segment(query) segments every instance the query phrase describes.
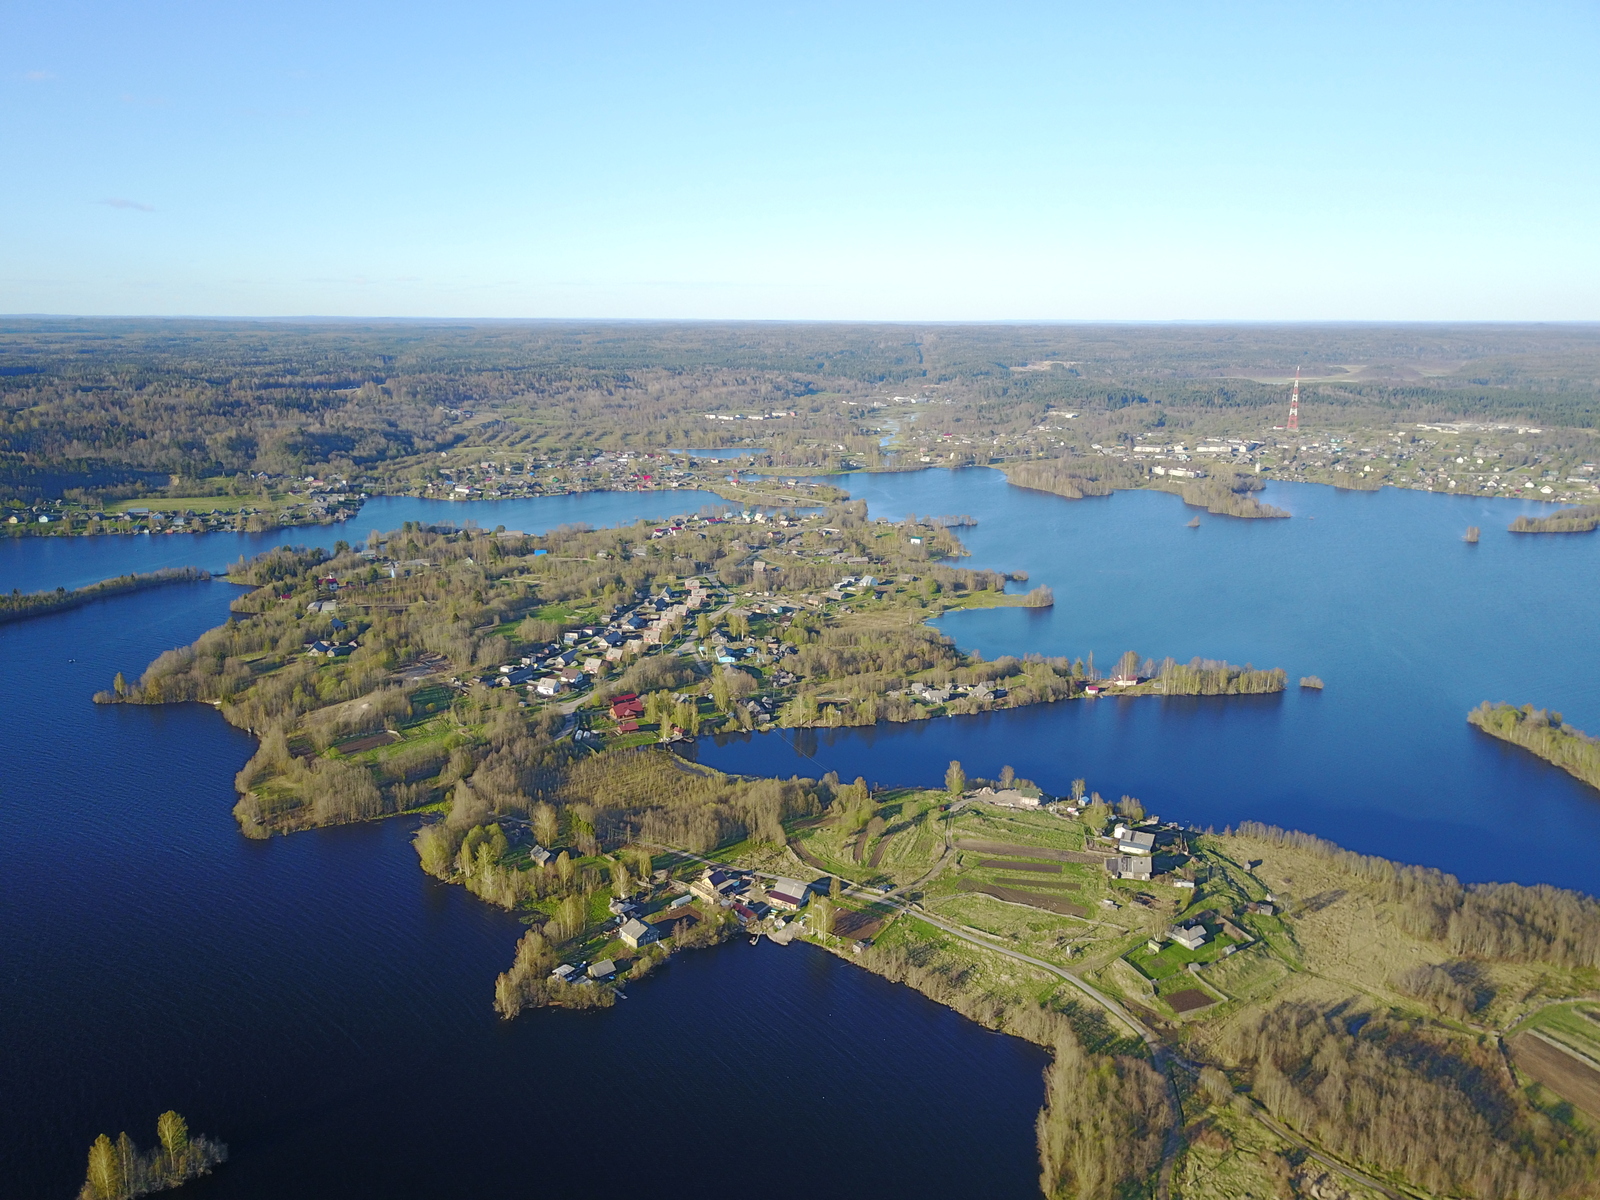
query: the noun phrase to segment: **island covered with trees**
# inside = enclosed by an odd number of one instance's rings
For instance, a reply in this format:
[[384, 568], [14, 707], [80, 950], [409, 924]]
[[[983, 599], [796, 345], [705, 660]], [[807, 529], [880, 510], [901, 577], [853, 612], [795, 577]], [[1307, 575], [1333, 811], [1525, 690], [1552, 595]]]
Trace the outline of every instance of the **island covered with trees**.
[[127, 1200], [176, 1187], [206, 1174], [228, 1159], [228, 1150], [225, 1144], [200, 1135], [190, 1135], [186, 1120], [173, 1110], [162, 1113], [157, 1122], [158, 1145], [150, 1151], [141, 1151], [125, 1130], [114, 1140], [102, 1133], [89, 1149], [87, 1173], [77, 1200]]
[[1510, 533], [1576, 533], [1591, 532], [1600, 526], [1600, 504], [1563, 509], [1544, 517], [1518, 516], [1510, 526]]

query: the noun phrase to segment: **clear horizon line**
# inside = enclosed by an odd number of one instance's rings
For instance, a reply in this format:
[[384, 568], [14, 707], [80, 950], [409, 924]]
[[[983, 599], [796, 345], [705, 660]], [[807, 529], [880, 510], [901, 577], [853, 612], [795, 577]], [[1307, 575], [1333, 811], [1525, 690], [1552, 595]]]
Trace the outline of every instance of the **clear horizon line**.
[[1508, 318], [1277, 318], [1188, 317], [1180, 318], [1058, 318], [1036, 317], [988, 318], [735, 317], [579, 316], [540, 317], [331, 315], [307, 314], [237, 315], [231, 314], [75, 313], [0, 313], [0, 321], [169, 321], [351, 324], [362, 323], [422, 324], [524, 324], [825, 325], [1056, 326], [1248, 326], [1301, 327], [1320, 326], [1389, 327], [1407, 326], [1600, 327], [1600, 318], [1524, 319]]

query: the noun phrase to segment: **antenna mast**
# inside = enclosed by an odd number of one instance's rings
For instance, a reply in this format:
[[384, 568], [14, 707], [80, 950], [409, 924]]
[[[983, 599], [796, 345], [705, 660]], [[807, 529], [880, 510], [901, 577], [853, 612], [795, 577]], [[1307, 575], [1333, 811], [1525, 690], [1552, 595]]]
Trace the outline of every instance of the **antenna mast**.
[[1299, 380], [1300, 370], [1297, 366], [1291, 394], [1289, 414], [1286, 429], [1290, 431], [1297, 431], [1299, 427], [1298, 403], [1299, 399]]

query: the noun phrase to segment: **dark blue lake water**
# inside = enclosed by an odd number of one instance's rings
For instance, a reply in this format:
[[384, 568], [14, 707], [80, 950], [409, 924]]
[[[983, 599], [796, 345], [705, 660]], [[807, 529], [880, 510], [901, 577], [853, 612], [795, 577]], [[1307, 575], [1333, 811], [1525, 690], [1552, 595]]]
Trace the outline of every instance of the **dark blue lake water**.
[[[1272, 485], [1265, 496], [1295, 514], [1291, 520], [1241, 520], [1202, 514], [1198, 530], [1185, 527], [1196, 511], [1173, 496], [1141, 490], [1080, 502], [1012, 487], [995, 470], [970, 470], [848, 476], [836, 481], [868, 502], [871, 515], [971, 513], [980, 524], [958, 531], [973, 555], [964, 565], [1026, 571], [1055, 590], [1055, 607], [954, 613], [940, 624], [961, 646], [998, 654], [1094, 655], [1104, 669], [1128, 648], [1156, 658], [1201, 656], [1322, 676], [1328, 687], [1273, 697], [1100, 699], [935, 722], [831, 732], [777, 733], [699, 743], [699, 760], [733, 771], [857, 775], [886, 783], [939, 783], [950, 758], [962, 761], [969, 775], [995, 776], [1006, 763], [1049, 790], [1063, 791], [1079, 776], [1109, 798], [1136, 794], [1153, 813], [1203, 826], [1255, 819], [1318, 833], [1365, 852], [1441, 867], [1469, 879], [1554, 883], [1600, 894], [1600, 793], [1466, 725], [1465, 713], [1486, 698], [1559, 709], [1577, 726], [1600, 733], [1600, 535], [1516, 536], [1506, 528], [1519, 512], [1549, 512], [1549, 505], [1405, 491], [1352, 492], [1312, 485]], [[1483, 528], [1479, 545], [1461, 541], [1468, 524]]]
[[[185, 1195], [253, 1198], [525, 1195], [702, 1197], [708, 1188], [740, 1185], [779, 1197], [1037, 1195], [1032, 1118], [1042, 1098], [1042, 1054], [811, 948], [732, 945], [680, 958], [608, 1013], [531, 1013], [508, 1025], [492, 1015], [493, 984], [523, 928], [514, 918], [421, 874], [409, 844], [410, 822], [394, 821], [251, 843], [235, 831], [232, 778], [254, 747], [208, 707], [97, 708], [88, 699], [118, 669], [130, 672], [224, 619], [235, 587], [213, 581], [132, 594], [0, 630], [0, 1097], [0, 1196], [59, 1198], [75, 1194], [92, 1137], [125, 1129], [149, 1145], [157, 1113], [172, 1107], [232, 1145], [234, 1161]], [[25, 567], [32, 587], [79, 582], [167, 563], [221, 564], [261, 539], [179, 537], [28, 540], [7, 546], [8, 588]], [[714, 501], [675, 494], [661, 498], [590, 495], [583, 504], [540, 501], [518, 513], [464, 505], [377, 504], [357, 527], [291, 531], [325, 540], [440, 514], [529, 529], [579, 520], [597, 524]], [[929, 1138], [929, 1112], [963, 1130], [959, 1139]]]
[[[1034, 1196], [1033, 1120], [1043, 1056], [811, 949], [735, 946], [682, 958], [609, 1013], [493, 1019], [492, 984], [522, 927], [512, 918], [421, 875], [401, 821], [251, 843], [235, 833], [231, 779], [252, 746], [208, 708], [95, 708], [88, 695], [223, 619], [234, 588], [213, 582], [140, 593], [0, 629], [0, 1084], [8, 1119], [0, 1133], [0, 1193], [59, 1198], [75, 1189], [93, 1135], [126, 1128], [148, 1143], [156, 1113], [173, 1106], [234, 1146], [234, 1161], [193, 1193], [220, 1196], [611, 1195], [619, 1186], [684, 1197], [717, 1186], [756, 1186], [768, 1195]], [[1051, 789], [1083, 775], [1105, 795], [1137, 794], [1162, 815], [1202, 824], [1255, 818], [1311, 830], [1354, 847], [1483, 879], [1543, 880], [1599, 892], [1600, 797], [1529, 757], [1475, 735], [1462, 718], [1482, 698], [1558, 706], [1576, 723], [1600, 731], [1600, 537], [1511, 538], [1503, 529], [1527, 505], [1412, 493], [1273, 487], [1269, 499], [1296, 512], [1294, 521], [1201, 520], [1172, 496], [1138, 492], [1082, 503], [1009, 488], [996, 472], [977, 470], [854, 477], [845, 483], [879, 515], [972, 512], [971, 565], [1024, 570], [1056, 590], [1055, 609], [960, 613], [943, 624], [963, 645], [998, 653], [1201, 655], [1322, 675], [1327, 691], [1235, 699], [1078, 702], [934, 723], [700, 744], [701, 758], [735, 770], [935, 783], [952, 757], [984, 775], [1007, 763]], [[0, 588], [74, 586], [133, 570], [188, 564], [215, 567], [276, 543], [354, 541], [407, 520], [466, 520], [527, 530], [665, 516], [718, 498], [679, 491], [476, 503], [375, 500], [355, 522], [268, 534], [0, 541]], [[1468, 523], [1486, 531], [1476, 548], [1459, 541]]]

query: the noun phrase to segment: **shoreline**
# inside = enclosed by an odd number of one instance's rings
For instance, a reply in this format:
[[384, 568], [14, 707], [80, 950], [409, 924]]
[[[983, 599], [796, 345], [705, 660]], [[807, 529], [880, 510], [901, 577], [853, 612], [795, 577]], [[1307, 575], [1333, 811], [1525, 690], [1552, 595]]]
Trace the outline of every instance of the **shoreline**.
[[0, 625], [67, 611], [91, 602], [177, 583], [205, 581], [221, 577], [201, 568], [183, 567], [115, 577], [69, 591], [64, 590], [36, 592], [0, 597]]

